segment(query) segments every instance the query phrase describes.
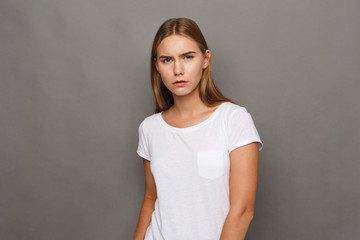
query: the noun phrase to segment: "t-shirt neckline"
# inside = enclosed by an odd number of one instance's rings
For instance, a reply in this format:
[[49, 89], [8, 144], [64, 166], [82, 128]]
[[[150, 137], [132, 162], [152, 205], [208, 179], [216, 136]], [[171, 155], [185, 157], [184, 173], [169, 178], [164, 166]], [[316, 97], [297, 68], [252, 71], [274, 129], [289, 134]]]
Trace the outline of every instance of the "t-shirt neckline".
[[159, 118], [161, 123], [167, 128], [173, 131], [178, 132], [186, 132], [191, 131], [197, 129], [210, 122], [219, 112], [223, 105], [224, 105], [228, 102], [222, 102], [209, 117], [203, 121], [199, 123], [188, 127], [180, 128], [169, 125], [163, 118], [161, 114], [162, 114], [163, 111], [159, 112], [158, 115]]

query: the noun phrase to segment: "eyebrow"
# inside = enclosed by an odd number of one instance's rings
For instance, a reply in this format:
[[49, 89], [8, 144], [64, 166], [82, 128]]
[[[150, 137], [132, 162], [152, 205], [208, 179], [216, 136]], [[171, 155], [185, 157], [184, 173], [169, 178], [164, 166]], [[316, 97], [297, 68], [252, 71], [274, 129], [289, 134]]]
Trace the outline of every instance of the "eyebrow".
[[[196, 52], [194, 51], [190, 51], [186, 52], [182, 54], [180, 54], [180, 56], [184, 56], [192, 53], [196, 54]], [[170, 58], [170, 56], [163, 56], [165, 55], [161, 56], [160, 55], [159, 59], [166, 58]]]

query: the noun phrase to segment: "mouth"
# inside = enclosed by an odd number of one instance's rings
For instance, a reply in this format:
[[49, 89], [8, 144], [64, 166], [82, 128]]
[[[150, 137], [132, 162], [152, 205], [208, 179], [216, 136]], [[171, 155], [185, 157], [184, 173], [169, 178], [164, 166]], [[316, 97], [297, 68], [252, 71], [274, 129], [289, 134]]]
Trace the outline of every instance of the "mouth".
[[178, 81], [173, 82], [173, 84], [181, 83], [185, 83], [189, 81], [182, 80], [178, 80]]
[[176, 86], [184, 86], [188, 81], [183, 80], [179, 80], [172, 83]]

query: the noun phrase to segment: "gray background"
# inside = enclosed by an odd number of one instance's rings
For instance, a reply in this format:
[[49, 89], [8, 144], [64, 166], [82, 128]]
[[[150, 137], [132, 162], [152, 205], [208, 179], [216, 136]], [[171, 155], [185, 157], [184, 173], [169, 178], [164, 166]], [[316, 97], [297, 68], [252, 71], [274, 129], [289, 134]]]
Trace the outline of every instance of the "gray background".
[[144, 183], [142, 159], [136, 154], [138, 125], [147, 116], [153, 113], [153, 99], [149, 78], [149, 58], [151, 43], [160, 23], [171, 17], [188, 17], [194, 19], [203, 31], [213, 55], [215, 81], [222, 92], [251, 113], [264, 145], [260, 155], [259, 178], [255, 214], [246, 239], [298, 240], [358, 239], [360, 232], [359, 144], [360, 32], [360, 1], [317, 0], [203, 1], [170, 1], [61, 0], [0, 0], [0, 152], [0, 240], [115, 239], [132, 239], [143, 197]]

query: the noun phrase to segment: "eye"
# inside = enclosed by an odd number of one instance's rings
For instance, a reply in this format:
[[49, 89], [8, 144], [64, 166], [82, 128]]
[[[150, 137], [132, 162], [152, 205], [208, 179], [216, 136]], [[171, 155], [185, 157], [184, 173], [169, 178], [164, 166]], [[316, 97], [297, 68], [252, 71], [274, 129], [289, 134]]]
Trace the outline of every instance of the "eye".
[[187, 59], [188, 60], [193, 58], [193, 56], [188, 55], [184, 57], [186, 58], [184, 59]]
[[166, 63], [170, 62], [171, 59], [169, 58], [167, 58], [162, 61], [162, 62]]

